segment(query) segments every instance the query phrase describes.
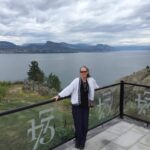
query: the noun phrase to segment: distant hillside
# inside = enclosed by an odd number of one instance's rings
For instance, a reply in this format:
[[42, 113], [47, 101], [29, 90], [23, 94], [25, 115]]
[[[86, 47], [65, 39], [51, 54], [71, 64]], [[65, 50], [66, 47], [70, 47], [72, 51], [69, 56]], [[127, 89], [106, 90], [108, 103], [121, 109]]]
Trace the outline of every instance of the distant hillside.
[[138, 84], [141, 84], [150, 86], [150, 68], [148, 65], [147, 67], [139, 71], [135, 72], [133, 72], [133, 74], [126, 76], [116, 81], [116, 82], [120, 82], [122, 80], [126, 82]]
[[17, 48], [19, 51], [20, 47], [10, 42], [4, 41], [0, 41], [0, 53], [4, 53], [3, 52], [5, 53], [9, 53], [13, 51], [16, 51]]
[[140, 45], [142, 46], [138, 45], [126, 45], [122, 46], [114, 46], [114, 49], [117, 50], [150, 50], [150, 45], [144, 46]]
[[111, 46], [102, 44], [93, 45], [81, 44], [74, 44], [62, 43], [64, 42], [59, 43], [48, 41], [45, 43], [35, 43], [20, 45], [16, 45], [13, 43], [5, 41], [1, 41], [0, 44], [0, 53], [69, 53], [86, 52], [103, 52], [115, 50]]
[[56, 42], [48, 41], [45, 43], [29, 43], [21, 45], [17, 45], [13, 43], [6, 41], [0, 41], [0, 53], [71, 53], [88, 52], [107, 52], [114, 51], [131, 50], [150, 50], [150, 46], [138, 46], [134, 45], [122, 46], [112, 46], [105, 44], [100, 44], [92, 45], [80, 43], [78, 44], [71, 44], [62, 42], [58, 43]]

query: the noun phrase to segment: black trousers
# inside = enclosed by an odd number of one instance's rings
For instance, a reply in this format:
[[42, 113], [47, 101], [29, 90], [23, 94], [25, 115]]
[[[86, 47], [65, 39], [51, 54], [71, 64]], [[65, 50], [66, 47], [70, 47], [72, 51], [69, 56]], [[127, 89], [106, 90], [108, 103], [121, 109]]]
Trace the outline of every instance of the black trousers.
[[89, 107], [73, 106], [72, 104], [72, 113], [74, 122], [75, 132], [75, 136], [76, 144], [79, 145], [84, 145], [85, 143], [88, 130], [88, 126], [89, 114]]

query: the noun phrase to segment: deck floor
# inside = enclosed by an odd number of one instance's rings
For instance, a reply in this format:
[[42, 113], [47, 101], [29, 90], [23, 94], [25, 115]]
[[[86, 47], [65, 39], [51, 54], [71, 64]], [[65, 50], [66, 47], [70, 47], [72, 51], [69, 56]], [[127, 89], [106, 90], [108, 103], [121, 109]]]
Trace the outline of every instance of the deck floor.
[[[105, 129], [92, 137], [88, 138], [85, 146], [85, 150], [150, 150], [150, 129], [145, 127], [145, 128], [130, 122], [122, 121], [120, 121]], [[72, 139], [71, 141], [70, 141], [55, 149], [56, 150], [60, 150], [58, 149], [65, 150], [76, 150], [78, 149], [74, 148], [74, 143]], [[88, 134], [90, 134], [89, 132]]]

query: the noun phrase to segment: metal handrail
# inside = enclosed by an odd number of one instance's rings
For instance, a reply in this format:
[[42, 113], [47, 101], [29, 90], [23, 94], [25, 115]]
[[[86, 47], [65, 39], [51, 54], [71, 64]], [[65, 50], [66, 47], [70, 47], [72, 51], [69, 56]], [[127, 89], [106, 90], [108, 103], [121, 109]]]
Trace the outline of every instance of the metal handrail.
[[150, 86], [149, 85], [145, 85], [141, 84], [131, 83], [123, 81], [125, 83], [123, 84], [130, 85], [143, 87], [150, 88]]
[[[56, 102], [56, 101], [54, 98], [53, 99], [47, 100], [40, 102], [38, 102], [38, 103], [25, 106], [16, 108], [16, 109], [7, 110], [7, 111], [0, 112], [0, 117], [3, 116], [10, 114], [11, 114], [25, 110], [33, 108], [38, 106], [45, 105], [51, 103]], [[101, 90], [107, 88], [119, 85], [121, 85], [122, 80], [120, 83], [113, 84], [106, 86], [95, 89], [95, 91]], [[123, 80], [123, 84], [131, 85], [136, 86], [138, 86], [150, 88], [150, 86], [143, 85], [141, 84], [137, 84], [125, 82]], [[64, 100], [64, 99], [69, 98], [70, 98], [70, 96], [66, 96], [68, 97], [59, 98], [57, 101]]]
[[100, 90], [111, 87], [116, 86], [121, 84], [119, 83], [115, 83], [117, 84], [113, 84], [106, 86], [95, 89], [95, 91]]
[[[47, 100], [40, 102], [38, 102], [38, 103], [25, 106], [16, 108], [17, 109], [13, 109], [2, 112], [0, 112], [0, 117], [3, 116], [10, 114], [11, 114], [25, 110], [33, 108], [38, 106], [45, 105], [51, 103], [56, 102], [56, 100], [54, 99], [49, 99], [51, 100]], [[120, 85], [120, 83], [116, 83], [118, 84], [114, 84], [102, 87], [95, 89], [95, 91], [96, 91], [107, 88], [118, 85]], [[57, 101], [64, 100], [64, 99], [69, 98], [70, 98], [70, 96], [66, 96], [68, 97], [59, 98]]]
[[[47, 100], [40, 102], [38, 102], [38, 103], [25, 106], [16, 108], [17, 109], [13, 109], [2, 112], [0, 112], [0, 116], [4, 116], [10, 114], [11, 114], [25, 110], [33, 108], [38, 106], [45, 105], [51, 103], [56, 102], [56, 100], [54, 99], [49, 99], [51, 100]], [[69, 98], [69, 96], [67, 97], [61, 98], [58, 100], [57, 101], [59, 101], [64, 99]]]

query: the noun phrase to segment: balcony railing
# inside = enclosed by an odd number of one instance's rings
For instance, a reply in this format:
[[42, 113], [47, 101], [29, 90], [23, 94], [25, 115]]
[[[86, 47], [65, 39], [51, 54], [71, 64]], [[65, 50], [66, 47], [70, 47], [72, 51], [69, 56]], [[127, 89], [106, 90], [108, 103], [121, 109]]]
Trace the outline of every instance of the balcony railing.
[[[71, 111], [70, 96], [59, 99], [57, 102], [54, 99], [45, 101], [27, 106], [22, 107], [0, 113], [0, 149], [5, 150], [49, 150], [54, 148], [66, 142], [74, 137], [74, 130], [72, 116]], [[145, 122], [148, 126], [150, 123], [150, 86], [128, 83], [122, 81], [119, 83], [115, 84], [96, 89], [95, 100], [96, 106], [90, 109], [89, 124], [89, 130], [105, 123], [117, 117], [123, 118], [125, 116], [131, 117], [131, 118]]]

